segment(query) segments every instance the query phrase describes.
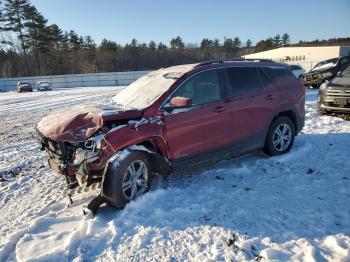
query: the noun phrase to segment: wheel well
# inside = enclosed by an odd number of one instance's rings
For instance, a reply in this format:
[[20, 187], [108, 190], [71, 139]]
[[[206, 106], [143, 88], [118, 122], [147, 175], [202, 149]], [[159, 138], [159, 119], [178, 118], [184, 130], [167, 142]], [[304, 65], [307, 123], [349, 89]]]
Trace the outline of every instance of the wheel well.
[[149, 154], [152, 166], [154, 172], [160, 174], [167, 176], [169, 173], [170, 169], [170, 165], [168, 161], [163, 155], [161, 151], [156, 144], [151, 141], [145, 141], [140, 143], [136, 145], [141, 145], [152, 151], [156, 152], [155, 153], [151, 153]]
[[299, 129], [298, 128], [297, 118], [295, 112], [291, 110], [287, 110], [289, 111], [285, 111], [281, 112], [274, 117], [273, 121], [279, 117], [281, 116], [285, 116], [291, 119], [295, 127], [295, 130]]
[[152, 151], [156, 152], [157, 153], [161, 153], [161, 152], [157, 146], [153, 143], [150, 141], [144, 141], [142, 142], [137, 144], [137, 145], [141, 145]]

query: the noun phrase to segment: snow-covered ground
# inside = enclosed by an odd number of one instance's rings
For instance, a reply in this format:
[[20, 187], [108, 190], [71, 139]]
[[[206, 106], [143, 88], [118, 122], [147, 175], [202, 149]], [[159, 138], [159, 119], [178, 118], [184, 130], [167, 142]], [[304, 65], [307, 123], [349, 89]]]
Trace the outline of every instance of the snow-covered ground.
[[227, 160], [214, 166], [200, 170], [175, 174], [167, 180], [159, 178], [155, 181], [152, 191], [127, 205], [124, 210], [118, 211], [108, 207], [101, 208], [95, 218], [91, 219], [83, 216], [82, 209], [98, 192], [98, 187], [85, 192], [75, 192], [73, 206], [67, 207], [67, 192], [64, 181], [47, 168], [45, 153], [41, 152], [32, 135], [35, 124], [52, 109], [106, 98], [117, 92], [117, 88], [82, 88], [69, 90], [27, 94], [5, 93], [0, 95], [0, 261], [204, 261], [270, 260], [331, 261], [350, 261], [350, 122], [337, 117], [320, 115], [316, 109], [317, 90], [308, 91], [306, 106], [306, 123], [291, 152], [283, 156], [270, 158], [259, 152], [236, 159]]

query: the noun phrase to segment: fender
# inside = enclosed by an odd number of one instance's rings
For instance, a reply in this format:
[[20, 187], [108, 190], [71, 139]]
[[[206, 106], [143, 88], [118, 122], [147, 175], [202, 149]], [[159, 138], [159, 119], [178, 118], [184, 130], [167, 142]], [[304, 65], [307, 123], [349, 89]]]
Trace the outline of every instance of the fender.
[[160, 154], [164, 156], [165, 158], [169, 158], [169, 154], [168, 147], [166, 141], [163, 122], [162, 124], [152, 122], [154, 123], [149, 123], [139, 126], [133, 126], [127, 125], [122, 127], [116, 132], [109, 132], [105, 135], [105, 139], [108, 145], [113, 152], [116, 152], [128, 147], [135, 145], [141, 144], [145, 142], [149, 142], [153, 145], [158, 149]]

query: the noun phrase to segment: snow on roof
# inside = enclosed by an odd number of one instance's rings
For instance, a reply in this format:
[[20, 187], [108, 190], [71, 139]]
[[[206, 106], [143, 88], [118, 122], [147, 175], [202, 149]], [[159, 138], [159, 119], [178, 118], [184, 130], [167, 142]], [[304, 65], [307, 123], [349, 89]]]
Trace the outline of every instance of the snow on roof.
[[194, 68], [195, 64], [188, 64], [184, 65], [181, 65], [164, 68], [149, 73], [140, 78], [116, 95], [113, 99], [114, 102], [118, 104], [121, 108], [126, 109], [137, 109], [141, 110], [149, 106], [165, 92], [166, 92], [175, 81], [184, 74]]

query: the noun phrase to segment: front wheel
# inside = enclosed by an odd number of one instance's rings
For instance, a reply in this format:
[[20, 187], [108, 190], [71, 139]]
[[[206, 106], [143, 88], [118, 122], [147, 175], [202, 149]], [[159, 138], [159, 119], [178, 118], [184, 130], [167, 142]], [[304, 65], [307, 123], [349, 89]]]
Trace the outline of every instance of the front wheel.
[[117, 158], [109, 164], [102, 182], [102, 196], [113, 206], [119, 208], [123, 208], [127, 203], [148, 191], [151, 185], [153, 177], [153, 171], [151, 167], [151, 163], [147, 153], [139, 151], [127, 151], [126, 157]]
[[285, 116], [281, 116], [274, 120], [269, 130], [264, 149], [266, 153], [272, 156], [280, 155], [288, 152], [291, 148], [294, 142], [295, 134], [295, 127], [291, 119]]

